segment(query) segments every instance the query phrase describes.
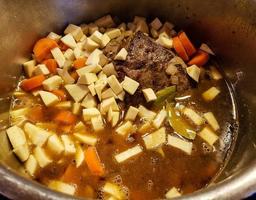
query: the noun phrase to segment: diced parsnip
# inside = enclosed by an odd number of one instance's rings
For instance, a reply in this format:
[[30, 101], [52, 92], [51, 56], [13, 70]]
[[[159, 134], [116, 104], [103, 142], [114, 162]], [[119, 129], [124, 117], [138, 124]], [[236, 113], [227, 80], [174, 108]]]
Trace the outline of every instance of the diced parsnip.
[[47, 38], [49, 38], [57, 42], [61, 39], [61, 36], [53, 32], [50, 32], [47, 36]]
[[61, 77], [57, 75], [55, 75], [43, 81], [43, 88], [46, 90], [51, 91], [59, 88], [62, 83], [63, 82]]
[[10, 120], [12, 125], [19, 125], [24, 123], [27, 119], [26, 115], [30, 110], [30, 108], [26, 107], [24, 108], [22, 108], [15, 110], [10, 111]]
[[91, 118], [91, 123], [94, 130], [94, 131], [98, 132], [96, 131], [102, 131], [104, 129], [104, 125], [101, 115], [94, 117]]
[[79, 121], [75, 126], [73, 130], [75, 132], [84, 132], [82, 131], [86, 130], [86, 128], [83, 122]]
[[86, 108], [88, 109], [83, 109], [83, 119], [86, 121], [91, 120], [91, 118], [99, 116], [101, 114], [100, 111], [96, 108]]
[[74, 38], [76, 41], [80, 41], [80, 40], [84, 35], [82, 30], [81, 27], [77, 26], [73, 24], [69, 24], [64, 31], [64, 34], [71, 34]]
[[101, 39], [103, 35], [104, 34], [100, 33], [97, 29], [90, 37], [93, 41], [99, 44], [101, 43]]
[[84, 49], [87, 51], [91, 52], [100, 47], [100, 45], [92, 40], [93, 39], [88, 38], [87, 39], [84, 45]]
[[100, 79], [96, 82], [107, 81], [107, 75], [102, 71], [98, 74], [98, 79]]
[[65, 149], [64, 150], [64, 146], [60, 138], [55, 134], [51, 136], [50, 136], [48, 140], [46, 145], [46, 149], [54, 156], [59, 156], [63, 153]]
[[27, 143], [24, 144], [13, 149], [13, 151], [20, 160], [21, 161], [23, 162], [27, 160], [30, 154], [29, 148]]
[[68, 70], [64, 69], [61, 69], [57, 68], [57, 72], [58, 74], [63, 80], [65, 84], [72, 84], [76, 81], [75, 80], [69, 73]]
[[76, 84], [67, 84], [69, 85], [65, 85], [65, 88], [73, 99], [74, 99], [75, 102], [80, 102], [85, 96], [89, 91], [87, 86]]
[[136, 145], [138, 146], [135, 146], [124, 151], [116, 155], [115, 156], [116, 161], [119, 163], [123, 162], [132, 157], [141, 153], [142, 153], [143, 149], [140, 145]]
[[123, 91], [123, 87], [122, 86], [117, 79], [115, 75], [112, 75], [108, 77], [107, 82], [112, 90], [113, 90], [116, 95], [117, 95], [121, 92]]
[[172, 187], [165, 195], [166, 198], [169, 199], [181, 196], [181, 193], [176, 189], [178, 188]]
[[73, 52], [73, 50], [69, 48], [70, 49], [67, 49], [64, 53], [64, 55], [67, 60], [71, 60], [71, 61], [75, 60], [74, 50]]
[[100, 106], [100, 110], [101, 114], [103, 114], [107, 113], [110, 108], [112, 108], [113, 111], [119, 111], [119, 108], [114, 97], [110, 97], [112, 98], [105, 99], [103, 100]]
[[190, 155], [191, 155], [192, 151], [193, 142], [192, 144], [192, 142], [188, 142], [174, 136], [168, 135], [167, 144], [174, 147], [179, 149]]
[[218, 140], [218, 136], [209, 128], [208, 127], [204, 127], [198, 134], [199, 136], [209, 144], [210, 144], [212, 147], [214, 143]]
[[190, 108], [185, 107], [182, 111], [184, 115], [190, 119], [194, 124], [198, 125], [202, 125], [204, 123], [204, 119], [196, 112]]
[[89, 85], [92, 83], [96, 82], [98, 79], [96, 74], [94, 73], [84, 73], [83, 76], [82, 74], [78, 80], [79, 85], [80, 84], [84, 84]]
[[197, 82], [199, 82], [200, 72], [201, 72], [200, 68], [196, 65], [192, 65], [192, 66], [186, 68], [187, 73], [191, 78]]
[[202, 43], [200, 47], [198, 48], [212, 55], [216, 55], [215, 54], [212, 50], [207, 44], [203, 43]]
[[215, 131], [219, 130], [220, 128], [220, 127], [217, 120], [216, 119], [213, 113], [212, 112], [208, 112], [204, 114], [204, 117], [208, 123], [213, 129]]
[[135, 120], [137, 115], [138, 115], [139, 111], [138, 109], [132, 106], [130, 106], [125, 116], [125, 120], [134, 121]]
[[153, 123], [153, 125], [156, 129], [160, 128], [160, 127], [163, 123], [167, 116], [167, 113], [164, 109], [162, 110], [158, 113], [153, 121], [152, 125]]
[[106, 15], [98, 19], [94, 22], [97, 26], [107, 28], [113, 27], [115, 24], [111, 16], [112, 15]]
[[135, 32], [141, 31], [142, 32], [148, 34], [149, 33], [149, 29], [147, 24], [145, 20], [142, 20], [137, 23], [136, 24]]
[[95, 136], [91, 135], [78, 133], [74, 133], [74, 137], [80, 142], [84, 144], [91, 145], [93, 146], [96, 145], [97, 141], [97, 138]]
[[162, 34], [160, 34], [159, 37], [156, 42], [163, 46], [163, 47], [168, 48], [172, 48], [173, 46], [173, 40], [171, 38], [167, 37], [166, 37]]
[[216, 67], [212, 66], [210, 66], [210, 70], [211, 76], [214, 80], [219, 80], [223, 78], [220, 72], [218, 71]]
[[103, 68], [99, 65], [90, 65], [86, 66], [75, 71], [78, 73], [79, 77], [80, 76], [86, 73], [97, 73], [101, 71], [102, 69]]
[[35, 60], [31, 60], [26, 62], [24, 64], [23, 62], [23, 67], [27, 77], [32, 77], [33, 73], [35, 68], [36, 62]]
[[72, 139], [67, 135], [61, 135], [61, 139], [64, 146], [64, 155], [67, 156], [71, 156], [75, 154], [76, 152], [75, 144], [74, 143]]
[[40, 167], [35, 157], [31, 154], [27, 160], [24, 164], [25, 169], [28, 174], [33, 177], [36, 177], [40, 169]]
[[121, 33], [120, 29], [116, 29], [118, 28], [114, 29], [113, 29], [106, 32], [106, 33], [110, 39], [114, 39], [120, 36], [121, 34]]
[[131, 95], [133, 95], [136, 91], [139, 86], [139, 83], [136, 81], [126, 76], [125, 75], [124, 81], [122, 83], [123, 89]]
[[64, 194], [74, 195], [76, 191], [76, 189], [74, 185], [68, 184], [61, 181], [53, 180], [54, 181], [50, 181], [50, 184], [49, 182], [48, 187], [59, 192], [66, 193]]
[[115, 97], [116, 99], [116, 96], [112, 89], [111, 88], [107, 88], [109, 89], [104, 90], [101, 95], [101, 99], [103, 99], [103, 100], [108, 98]]
[[55, 104], [61, 100], [54, 94], [50, 92], [43, 91], [39, 91], [39, 94], [42, 100], [47, 107], [51, 106]]
[[212, 101], [220, 92], [220, 90], [219, 89], [215, 87], [212, 87], [206, 91], [202, 94], [203, 99], [206, 101]]
[[116, 126], [119, 120], [120, 116], [120, 112], [113, 111], [111, 107], [110, 107], [108, 111], [107, 119], [109, 123], [110, 121], [112, 126], [112, 127]]
[[98, 64], [102, 66], [104, 66], [109, 62], [107, 57], [102, 53], [101, 55], [100, 53], [100, 58]]
[[120, 92], [117, 96], [118, 99], [122, 101], [124, 101], [125, 95], [125, 91], [121, 91], [123, 92]]
[[96, 94], [95, 88], [95, 84], [93, 83], [89, 85], [88, 88], [92, 96], [95, 96]]
[[60, 102], [54, 105], [54, 107], [61, 109], [68, 109], [72, 108], [72, 102], [70, 101], [63, 101], [61, 102]]
[[51, 164], [53, 161], [46, 153], [44, 149], [42, 147], [36, 146], [34, 149], [34, 156], [38, 163], [41, 168], [43, 168]]
[[94, 98], [89, 92], [83, 100], [81, 104], [81, 106], [85, 107], [86, 108], [92, 108], [97, 106], [97, 103], [95, 98]]
[[126, 58], [128, 54], [127, 50], [124, 48], [122, 48], [117, 54], [114, 59], [115, 60], [122, 60], [122, 61], [126, 60]]
[[145, 136], [143, 136], [143, 140], [145, 145], [147, 149], [154, 149], [162, 145], [166, 142], [166, 132], [164, 127], [162, 127], [162, 128], [152, 133]]
[[117, 73], [114, 66], [112, 62], [106, 65], [102, 68], [102, 71], [108, 76], [114, 75], [117, 76]]
[[65, 58], [63, 54], [59, 48], [57, 47], [53, 49], [52, 48], [51, 53], [52, 55], [56, 61], [59, 67], [62, 68], [64, 65], [66, 59]]
[[154, 119], [156, 115], [156, 113], [152, 111], [148, 110], [148, 109], [141, 105], [140, 105], [138, 109], [139, 109], [139, 114], [138, 112], [139, 117], [140, 117], [148, 121], [150, 121]]
[[103, 34], [102, 38], [101, 36], [101, 40], [100, 44], [101, 48], [104, 48], [110, 41], [111, 40], [109, 36], [105, 33], [106, 34]]
[[186, 63], [182, 60], [183, 59], [177, 56], [174, 56], [169, 62], [170, 64], [177, 65], [181, 65], [183, 69], [184, 68], [185, 69], [186, 67], [187, 69], [187, 67]]
[[156, 32], [158, 31], [153, 28], [150, 28], [150, 32], [153, 38], [158, 38], [159, 36], [158, 32]]
[[153, 101], [157, 99], [157, 97], [155, 93], [152, 88], [145, 88], [147, 89], [143, 89], [142, 91], [145, 98], [147, 102]]
[[87, 59], [86, 64], [87, 65], [98, 65], [100, 60], [100, 56], [102, 53], [102, 51], [98, 49], [95, 49], [89, 56]]
[[24, 131], [20, 128], [17, 126], [15, 125], [11, 127], [6, 130], [7, 134], [11, 144], [14, 149], [19, 147], [19, 146], [23, 145], [27, 143], [26, 138]]
[[75, 47], [75, 48], [73, 52], [74, 52], [75, 59], [76, 58], [77, 59], [81, 57], [82, 52], [79, 46]]
[[34, 73], [36, 75], [47, 75], [51, 73], [49, 71], [45, 64], [40, 64], [38, 65], [34, 68], [33, 74]]
[[135, 129], [133, 124], [129, 121], [126, 122], [121, 125], [116, 129], [116, 133], [120, 135], [125, 136], [134, 132], [134, 128]]
[[84, 152], [80, 144], [76, 144], [76, 152], [75, 157], [76, 167], [78, 168], [83, 162], [85, 157]]
[[76, 42], [72, 35], [70, 34], [69, 34], [65, 35], [65, 36], [61, 38], [61, 40], [64, 44], [73, 49], [77, 46]]
[[146, 121], [143, 125], [142, 124], [138, 130], [139, 133], [143, 134], [149, 132], [153, 127], [150, 121]]
[[160, 29], [162, 25], [161, 21], [157, 18], [155, 18], [150, 24], [150, 26], [156, 30]]
[[74, 102], [72, 108], [72, 113], [76, 115], [78, 115], [80, 113], [81, 109], [81, 104], [77, 102]]
[[96, 83], [94, 87], [96, 93], [99, 100], [101, 101], [102, 91], [104, 89], [106, 85], [107, 84], [101, 83]]
[[24, 125], [24, 130], [32, 143], [33, 144], [37, 146], [43, 146], [47, 140], [51, 135], [51, 133], [30, 123], [29, 122]]
[[120, 200], [124, 200], [125, 198], [125, 194], [119, 186], [115, 184], [110, 182], [106, 182], [102, 189], [102, 191], [108, 194], [113, 196], [114, 197], [116, 198], [114, 199]]

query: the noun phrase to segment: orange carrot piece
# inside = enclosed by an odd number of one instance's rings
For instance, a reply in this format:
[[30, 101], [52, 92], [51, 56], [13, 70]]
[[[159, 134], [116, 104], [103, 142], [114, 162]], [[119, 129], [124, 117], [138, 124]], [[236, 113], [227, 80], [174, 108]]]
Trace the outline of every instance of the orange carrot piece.
[[57, 71], [57, 65], [58, 67], [56, 60], [54, 59], [48, 59], [46, 60], [45, 60], [41, 63], [45, 64], [50, 72], [55, 74]]
[[43, 81], [45, 80], [45, 76], [43, 75], [38, 75], [31, 78], [27, 79], [26, 79], [22, 81], [20, 87], [25, 91], [30, 91], [36, 88], [41, 86]]
[[45, 116], [43, 107], [40, 105], [33, 107], [30, 109], [30, 112], [28, 112], [27, 117], [30, 121], [34, 122], [38, 122], [43, 121]]
[[184, 61], [188, 61], [189, 59], [189, 58], [185, 50], [185, 49], [182, 44], [179, 38], [177, 37], [179, 36], [177, 36], [173, 38], [173, 44], [174, 48], [177, 53]]
[[75, 125], [66, 125], [60, 124], [58, 128], [58, 130], [59, 130], [64, 133], [70, 133], [72, 130], [74, 126]]
[[79, 58], [73, 62], [73, 67], [76, 69], [78, 69], [85, 66], [86, 60], [86, 58]]
[[85, 151], [85, 160], [89, 169], [93, 175], [99, 176], [103, 176], [105, 173], [104, 165], [101, 162], [96, 149], [95, 147], [88, 147]]
[[188, 37], [184, 31], [182, 33], [181, 31], [178, 35], [179, 38], [182, 44], [185, 49], [188, 56], [190, 56], [194, 54], [195, 52], [196, 54], [196, 49]]
[[70, 48], [67, 46], [67, 45], [60, 41], [59, 43], [59, 47], [61, 51], [65, 51]]
[[70, 73], [70, 76], [75, 80], [77, 80], [79, 77], [76, 71], [74, 71]]
[[48, 58], [49, 54], [50, 54], [50, 50], [58, 46], [58, 45], [54, 40], [47, 38], [43, 38], [39, 40], [38, 40], [34, 46], [33, 50], [35, 57], [38, 62], [40, 62], [47, 58]]
[[209, 58], [209, 54], [201, 50], [199, 50], [195, 55], [188, 63], [188, 65], [192, 65], [194, 64], [198, 66], [202, 66], [208, 62]]
[[71, 112], [67, 110], [60, 110], [54, 118], [54, 120], [55, 122], [67, 125], [70, 125], [75, 124], [76, 120], [76, 116]]
[[67, 95], [65, 91], [60, 89], [55, 89], [57, 90], [53, 90], [52, 93], [59, 97], [59, 98], [61, 101], [65, 101], [67, 99]]
[[83, 171], [83, 169], [81, 168], [76, 168], [76, 166], [72, 163], [73, 164], [69, 164], [61, 178], [61, 181], [68, 183], [78, 184], [79, 183], [81, 179], [81, 175]]

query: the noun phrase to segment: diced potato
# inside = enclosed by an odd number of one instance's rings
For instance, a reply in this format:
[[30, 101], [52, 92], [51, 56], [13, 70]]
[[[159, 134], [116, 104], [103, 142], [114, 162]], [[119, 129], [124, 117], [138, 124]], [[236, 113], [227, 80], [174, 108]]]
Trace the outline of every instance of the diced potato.
[[91, 118], [96, 117], [100, 115], [100, 111], [96, 108], [86, 108], [88, 109], [83, 109], [83, 119], [86, 121], [91, 120]]
[[160, 127], [163, 123], [166, 117], [167, 117], [167, 113], [164, 109], [160, 111], [157, 115], [153, 121], [152, 125], [153, 123], [153, 125], [156, 129], [160, 128]]
[[147, 89], [143, 89], [142, 91], [145, 98], [147, 102], [153, 101], [157, 99], [157, 97], [152, 88], [145, 88]]
[[213, 113], [212, 112], [208, 112], [204, 114], [204, 117], [208, 123], [213, 129], [215, 131], [219, 130], [220, 128], [220, 127]]
[[46, 149], [54, 156], [59, 156], [63, 153], [65, 149], [64, 150], [64, 146], [60, 138], [55, 134], [51, 136], [50, 136], [48, 140], [46, 145]]
[[24, 166], [26, 170], [30, 176], [35, 177], [40, 169], [40, 167], [35, 157], [31, 154], [27, 160], [24, 164]]
[[76, 151], [75, 145], [72, 139], [67, 135], [61, 135], [61, 139], [64, 146], [64, 155], [66, 156], [70, 156], [75, 155]]
[[109, 109], [107, 118], [108, 122], [111, 122], [112, 127], [116, 126], [119, 120], [120, 116], [120, 112], [113, 111], [111, 107]]
[[100, 56], [103, 54], [101, 50], [97, 49], [95, 49], [89, 56], [87, 59], [86, 64], [87, 65], [98, 65], [100, 60]]
[[27, 143], [24, 144], [13, 149], [13, 151], [20, 160], [22, 162], [26, 161], [28, 158], [30, 154], [29, 148]]
[[156, 30], [160, 29], [162, 25], [161, 21], [157, 18], [155, 18], [150, 24], [150, 26]]
[[79, 85], [80, 84], [84, 84], [89, 85], [92, 83], [96, 82], [98, 79], [96, 74], [94, 73], [84, 73], [83, 76], [82, 74], [78, 80]]
[[76, 144], [76, 152], [75, 157], [76, 167], [78, 168], [83, 162], [85, 157], [84, 152], [81, 146], [82, 145]]
[[133, 124], [129, 121], [126, 122], [121, 125], [116, 129], [116, 133], [120, 135], [125, 136], [134, 132], [134, 128]]
[[47, 38], [49, 38], [57, 42], [59, 42], [59, 41], [61, 38], [61, 36], [53, 32], [50, 32], [47, 36]]
[[79, 121], [75, 126], [73, 130], [75, 132], [84, 132], [82, 131], [86, 130], [86, 128], [83, 122]]
[[193, 144], [192, 142], [188, 142], [174, 136], [168, 135], [167, 144], [174, 147], [179, 149], [190, 155], [191, 155], [192, 151]]
[[138, 112], [139, 117], [140, 117], [148, 121], [150, 121], [154, 119], [156, 115], [156, 113], [152, 111], [148, 110], [148, 109], [141, 105], [140, 105], [138, 109], [139, 109], [139, 114]]
[[34, 149], [34, 156], [38, 163], [41, 168], [43, 168], [51, 164], [53, 161], [46, 153], [44, 149], [42, 147], [36, 146]]
[[77, 72], [79, 76], [81, 76], [86, 73], [97, 73], [101, 71], [102, 69], [103, 68], [99, 65], [88, 65], [90, 66], [86, 66], [75, 71]]
[[26, 114], [30, 111], [30, 108], [26, 107], [25, 108], [21, 108], [14, 110], [10, 111], [10, 119], [12, 124], [14, 125], [18, 125], [23, 123], [23, 122], [27, 120]]
[[113, 29], [107, 32], [106, 33], [110, 39], [114, 39], [120, 36], [121, 34], [121, 33], [120, 29], [116, 29], [118, 28], [114, 29]]
[[128, 54], [127, 50], [124, 48], [122, 48], [117, 54], [114, 59], [115, 60], [122, 60], [122, 61], [126, 60], [126, 58]]
[[110, 63], [106, 65], [102, 68], [102, 71], [108, 76], [114, 75], [117, 76], [117, 73], [113, 64], [114, 63]]
[[93, 41], [99, 44], [101, 43], [101, 39], [103, 35], [104, 34], [100, 33], [97, 29], [90, 37]]
[[89, 92], [83, 100], [81, 104], [81, 106], [85, 107], [86, 108], [92, 108], [97, 106], [97, 103], [95, 98], [94, 98]]
[[24, 130], [32, 143], [33, 144], [37, 146], [42, 146], [46, 143], [47, 139], [51, 136], [51, 133], [30, 123], [29, 122], [24, 125]]
[[64, 44], [73, 49], [75, 49], [75, 48], [77, 45], [75, 40], [71, 34], [70, 33], [61, 38], [61, 40]]
[[11, 127], [6, 130], [6, 132], [11, 144], [14, 149], [19, 147], [19, 146], [23, 145], [27, 143], [26, 138], [24, 131], [20, 128], [17, 126], [15, 125]]
[[115, 24], [111, 16], [112, 15], [108, 15], [104, 16], [96, 20], [95, 23], [97, 26], [107, 28], [113, 27]]
[[219, 80], [223, 78], [221, 74], [217, 69], [216, 67], [212, 66], [210, 66], [210, 70], [211, 76], [213, 79], [218, 81]]
[[110, 182], [106, 182], [102, 189], [102, 191], [108, 194], [113, 196], [115, 199], [120, 200], [124, 200], [125, 198], [125, 194], [119, 186], [115, 184]]
[[162, 128], [154, 132], [143, 137], [143, 140], [147, 149], [154, 149], [164, 144], [165, 142], [166, 144], [166, 132], [164, 127], [162, 127]]
[[26, 62], [24, 64], [23, 62], [23, 67], [27, 77], [32, 77], [33, 73], [35, 68], [36, 62], [35, 60], [31, 60]]
[[75, 102], [80, 102], [85, 96], [89, 92], [88, 87], [87, 87], [83, 85], [75, 84], [67, 84], [69, 85], [65, 85], [65, 88], [73, 99], [74, 99]]
[[132, 106], [130, 106], [125, 116], [125, 120], [134, 121], [135, 120], [137, 115], [138, 115], [139, 110], [136, 108]]
[[54, 94], [50, 92], [42, 91], [40, 91], [39, 94], [42, 100], [47, 107], [51, 106], [55, 104], [60, 101], [58, 97], [59, 96], [57, 96]]
[[64, 31], [64, 34], [71, 34], [77, 42], [78, 41], [84, 36], [82, 35], [84, 35], [82, 30], [81, 27], [77, 26], [73, 24], [69, 24]]
[[76, 115], [78, 115], [80, 113], [81, 109], [81, 104], [77, 102], [74, 102], [72, 108], [72, 113]]
[[87, 51], [91, 52], [100, 47], [100, 45], [92, 40], [93, 39], [88, 38], [87, 39], [84, 45], [84, 49]]
[[136, 145], [138, 146], [135, 146], [124, 151], [116, 155], [115, 156], [116, 161], [119, 163], [123, 162], [132, 157], [141, 153], [142, 153], [143, 149], [140, 145]]
[[150, 32], [153, 38], [158, 38], [159, 36], [157, 30], [153, 29], [155, 28], [150, 28]]
[[95, 84], [94, 88], [99, 100], [101, 101], [102, 91], [105, 87], [107, 85], [103, 83], [98, 83], [96, 84]]
[[63, 80], [65, 84], [72, 84], [76, 81], [75, 80], [69, 73], [68, 70], [64, 69], [61, 69], [57, 68], [57, 72], [58, 74]]
[[61, 102], [60, 102], [54, 105], [54, 107], [61, 109], [70, 109], [72, 106], [72, 102], [70, 101], [63, 101]]
[[94, 130], [94, 131], [98, 132], [96, 131], [102, 131], [104, 129], [104, 125], [101, 115], [94, 117], [91, 118], [91, 123]]
[[73, 52], [76, 59], [80, 58], [82, 53], [82, 52], [79, 46], [75, 47], [75, 48]]
[[206, 101], [212, 101], [220, 92], [220, 90], [219, 89], [215, 87], [212, 87], [206, 91], [202, 94], [203, 99]]
[[68, 49], [64, 52], [64, 56], [67, 60], [71, 60], [71, 61], [75, 60], [74, 50], [73, 52], [73, 50], [69, 48], [70, 49]]
[[116, 96], [112, 89], [111, 88], [107, 88], [109, 89], [104, 90], [101, 95], [101, 98], [103, 99], [112, 98], [110, 97], [115, 97], [116, 99]]
[[110, 75], [112, 76], [108, 77], [107, 81], [110, 87], [114, 92], [117, 96], [120, 92], [124, 91], [123, 90], [123, 87], [122, 86], [117, 79], [115, 75]]
[[64, 65], [66, 59], [65, 58], [65, 57], [62, 52], [57, 46], [56, 48], [52, 49], [51, 48], [51, 53], [56, 61], [59, 67], [62, 68]]
[[184, 115], [190, 119], [194, 124], [198, 125], [202, 125], [204, 122], [204, 120], [200, 115], [190, 108], [185, 107], [182, 111]]
[[119, 108], [114, 97], [110, 97], [112, 98], [105, 99], [103, 100], [100, 106], [100, 110], [101, 114], [103, 114], [107, 113], [110, 108], [112, 108], [113, 111], [119, 111]]
[[70, 184], [65, 183], [61, 181], [53, 180], [55, 181], [50, 181], [50, 184], [49, 182], [48, 187], [59, 192], [65, 193], [70, 195], [74, 195], [76, 190], [75, 186]]
[[51, 91], [59, 88], [62, 83], [62, 78], [60, 76], [56, 75], [53, 76], [43, 81], [43, 88], [46, 90]]
[[95, 96], [96, 94], [95, 88], [95, 84], [93, 83], [91, 83], [88, 87], [89, 90], [92, 96]]
[[108, 62], [108, 57], [107, 57], [102, 53], [101, 55], [100, 53], [100, 58], [98, 64], [102, 66], [105, 66], [109, 61]]
[[202, 43], [200, 47], [198, 48], [212, 55], [216, 55], [215, 54], [212, 50], [207, 44], [203, 43]]
[[175, 75], [178, 71], [177, 67], [173, 64], [171, 63], [167, 65], [169, 66], [166, 68], [166, 74], [171, 75]]
[[97, 141], [97, 138], [95, 136], [91, 135], [78, 133], [74, 133], [74, 137], [80, 142], [84, 144], [90, 145], [94, 145], [92, 146], [96, 145]]
[[166, 37], [162, 34], [160, 34], [158, 39], [157, 42], [158, 43], [164, 47], [167, 48], [173, 48], [173, 40], [171, 38], [167, 37]]
[[135, 32], [141, 31], [142, 32], [148, 34], [149, 33], [149, 29], [147, 24], [145, 20], [140, 20], [142, 21], [138, 21], [136, 24]]
[[123, 89], [131, 95], [133, 95], [136, 91], [139, 86], [139, 83], [136, 81], [126, 76], [125, 75], [124, 81], [122, 83]]
[[117, 96], [116, 96], [119, 100], [124, 101], [125, 95], [125, 91], [120, 92]]
[[217, 140], [218, 140], [218, 136], [209, 128], [208, 127], [204, 127], [198, 134], [199, 136], [209, 144], [210, 144], [212, 147]]
[[102, 38], [101, 36], [101, 40], [100, 44], [101, 48], [104, 48], [110, 41], [111, 40], [109, 36], [105, 33], [106, 34], [103, 34]]
[[181, 196], [181, 193], [176, 189], [178, 188], [172, 187], [165, 195], [166, 198], [169, 199]]
[[200, 72], [201, 72], [200, 68], [196, 65], [192, 65], [192, 66], [186, 68], [187, 73], [191, 78], [197, 82], [199, 82]]
[[141, 126], [138, 130], [139, 133], [143, 134], [149, 132], [152, 128], [153, 127], [150, 121], [147, 121], [142, 125]]
[[34, 73], [36, 75], [47, 75], [51, 73], [49, 71], [45, 64], [40, 64], [38, 65], [34, 68], [33, 74]]

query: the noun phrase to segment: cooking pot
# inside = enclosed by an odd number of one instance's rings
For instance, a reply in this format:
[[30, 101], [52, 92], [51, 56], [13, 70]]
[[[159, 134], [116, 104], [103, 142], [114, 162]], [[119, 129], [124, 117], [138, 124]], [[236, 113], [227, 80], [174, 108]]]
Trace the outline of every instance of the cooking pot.
[[180, 199], [239, 199], [249, 196], [256, 191], [256, 115], [256, 52], [256, 1], [252, 0], [167, 0], [131, 0], [127, 1], [113, 0], [28, 0], [24, 1], [18, 0], [0, 0], [0, 102], [0, 161], [0, 193], [12, 199], [75, 199], [73, 197], [52, 191], [41, 185], [27, 178], [22, 167], [13, 155], [4, 130], [8, 125], [8, 114], [11, 98], [11, 94], [15, 87], [22, 72], [21, 64], [29, 57], [34, 42], [51, 31], [61, 33], [66, 25], [70, 23], [79, 24], [83, 22], [89, 22], [109, 13], [125, 21], [132, 20], [133, 16], [140, 15], [152, 19], [156, 16], [163, 20], [168, 20], [177, 25], [177, 30], [183, 29], [196, 41], [206, 41], [216, 53], [219, 64], [225, 73], [231, 84], [236, 95], [239, 124], [239, 132], [235, 147], [229, 161], [222, 172], [215, 181], [206, 188], [189, 195], [184, 196]]

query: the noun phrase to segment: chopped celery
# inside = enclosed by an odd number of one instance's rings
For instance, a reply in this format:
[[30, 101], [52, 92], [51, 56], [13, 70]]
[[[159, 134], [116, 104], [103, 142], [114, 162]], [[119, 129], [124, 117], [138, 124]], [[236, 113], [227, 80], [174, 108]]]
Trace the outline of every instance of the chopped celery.
[[176, 92], [176, 86], [170, 86], [156, 92], [157, 99], [154, 101], [154, 105], [157, 106], [161, 105], [166, 99], [169, 102], [173, 100], [175, 96]]
[[188, 139], [194, 139], [196, 135], [196, 133], [188, 123], [181, 117], [176, 114], [174, 107], [172, 107], [168, 102], [166, 108], [167, 110], [168, 118], [170, 126], [173, 128], [176, 133]]

